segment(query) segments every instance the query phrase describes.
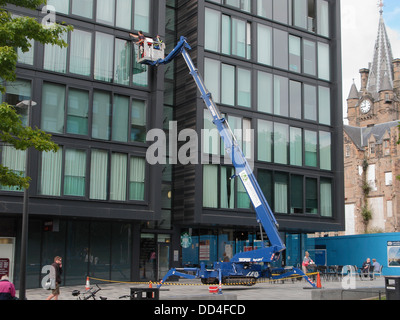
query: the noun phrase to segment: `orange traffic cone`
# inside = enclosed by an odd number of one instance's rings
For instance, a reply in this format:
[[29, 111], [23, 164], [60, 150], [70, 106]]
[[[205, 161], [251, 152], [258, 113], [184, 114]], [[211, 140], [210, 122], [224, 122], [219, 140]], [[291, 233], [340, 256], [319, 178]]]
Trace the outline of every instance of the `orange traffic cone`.
[[317, 278], [317, 288], [320, 289], [322, 288], [320, 274], [318, 271]]
[[[152, 283], [150, 280], [149, 284], [149, 288], [152, 289]], [[154, 298], [154, 293], [151, 293], [151, 297]]]
[[90, 282], [89, 277], [87, 277], [86, 282], [86, 286], [85, 287], [86, 291], [90, 290]]

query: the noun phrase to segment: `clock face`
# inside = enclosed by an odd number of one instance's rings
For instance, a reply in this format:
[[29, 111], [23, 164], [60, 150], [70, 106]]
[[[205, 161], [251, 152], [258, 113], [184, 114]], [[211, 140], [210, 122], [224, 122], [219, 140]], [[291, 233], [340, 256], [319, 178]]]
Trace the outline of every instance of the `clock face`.
[[360, 108], [362, 113], [364, 114], [369, 112], [371, 109], [371, 101], [369, 100], [364, 100], [361, 104]]

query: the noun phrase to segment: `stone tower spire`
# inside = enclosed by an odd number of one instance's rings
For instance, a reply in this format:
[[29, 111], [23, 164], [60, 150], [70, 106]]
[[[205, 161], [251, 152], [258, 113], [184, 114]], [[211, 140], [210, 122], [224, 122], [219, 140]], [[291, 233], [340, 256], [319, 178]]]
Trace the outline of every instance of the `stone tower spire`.
[[374, 50], [374, 54], [373, 61], [371, 65], [369, 77], [367, 87], [367, 91], [375, 98], [379, 97], [379, 93], [384, 86], [387, 91], [389, 85], [391, 90], [393, 87], [393, 57], [391, 45], [387, 33], [385, 23], [383, 17], [383, 0], [380, 0], [380, 17], [378, 30], [378, 34]]

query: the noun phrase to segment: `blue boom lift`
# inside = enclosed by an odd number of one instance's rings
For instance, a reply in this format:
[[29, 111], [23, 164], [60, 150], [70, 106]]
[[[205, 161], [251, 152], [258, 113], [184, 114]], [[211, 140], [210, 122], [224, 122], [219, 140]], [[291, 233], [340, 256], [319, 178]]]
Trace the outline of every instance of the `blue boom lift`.
[[248, 163], [227, 121], [221, 114], [213, 100], [187, 51], [192, 50], [185, 37], [181, 37], [175, 48], [164, 58], [163, 47], [156, 42], [150, 40], [145, 42], [145, 47], [137, 58], [137, 62], [151, 66], [156, 66], [169, 63], [181, 53], [208, 109], [212, 115], [214, 123], [223, 139], [226, 153], [230, 155], [236, 174], [233, 178], [240, 178], [251, 200], [257, 216], [257, 221], [264, 229], [270, 243], [268, 248], [262, 240], [262, 248], [251, 251], [238, 253], [228, 262], [215, 262], [212, 269], [206, 268], [203, 262], [200, 268], [174, 268], [169, 271], [160, 282], [159, 287], [172, 275], [192, 279], [200, 278], [203, 284], [241, 284], [254, 285], [259, 278], [268, 278], [272, 280], [278, 280], [295, 275], [304, 277], [315, 289], [316, 285], [302, 270], [292, 267], [270, 268], [270, 263], [278, 260], [282, 251], [286, 248], [280, 237], [278, 230], [278, 224]]

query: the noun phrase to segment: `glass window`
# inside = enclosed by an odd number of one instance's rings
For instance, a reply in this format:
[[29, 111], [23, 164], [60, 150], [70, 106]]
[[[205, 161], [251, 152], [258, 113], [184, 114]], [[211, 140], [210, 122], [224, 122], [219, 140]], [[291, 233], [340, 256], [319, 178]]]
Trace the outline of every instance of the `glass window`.
[[[20, 102], [24, 100], [29, 100], [31, 96], [31, 82], [26, 80], [17, 80], [13, 82], [7, 82], [6, 85], [6, 99], [3, 101], [6, 102], [10, 105], [15, 106]], [[0, 100], [2, 96], [1, 92], [0, 91]]]
[[[4, 101], [10, 105], [15, 106], [20, 102], [26, 100], [31, 100], [31, 81], [23, 80], [17, 80], [15, 81], [6, 83], [6, 96]], [[24, 109], [17, 108], [16, 111], [21, 117], [22, 122], [25, 127], [28, 123], [28, 113], [26, 107], [24, 111]], [[2, 101], [2, 95], [0, 91], [0, 104]]]
[[146, 102], [141, 100], [132, 100], [131, 127], [131, 141], [138, 142], [142, 142], [142, 143], [146, 142], [146, 133], [147, 133], [146, 129], [147, 117], [146, 112], [147, 114]]
[[65, 102], [65, 86], [48, 83], [44, 83], [42, 91], [42, 99], [41, 126], [42, 130], [49, 132], [56, 133], [64, 133]]
[[62, 165], [63, 148], [61, 146], [57, 152], [43, 152], [41, 156], [41, 169], [39, 187], [39, 194], [43, 195], [54, 196], [60, 196], [61, 194]]
[[94, 77], [96, 80], [100, 80], [108, 82], [111, 82], [113, 78], [113, 63], [114, 55], [113, 57], [114, 51], [114, 36], [98, 32], [96, 32], [95, 58]]
[[246, 27], [246, 23], [245, 21], [234, 18], [232, 18], [232, 54], [241, 57], [246, 57], [246, 35], [247, 31]]
[[250, 0], [224, 0], [225, 4], [228, 5], [235, 7], [247, 12], [250, 12], [251, 8], [251, 5]]
[[132, 247], [132, 226], [130, 222], [113, 222], [112, 225], [111, 250], [111, 266], [112, 264], [111, 273], [111, 278], [115, 281], [126, 281], [126, 275], [131, 273], [131, 269], [132, 255], [133, 252]]
[[291, 127], [290, 130], [290, 163], [291, 165], [302, 166], [303, 150], [303, 148], [302, 129], [298, 128]]
[[303, 71], [304, 73], [312, 75], [316, 75], [316, 47], [315, 42], [310, 41], [306, 40], [303, 40]]
[[258, 74], [257, 98], [258, 111], [269, 113], [272, 113], [273, 107], [273, 86], [272, 75], [264, 72], [259, 71]]
[[264, 195], [268, 203], [271, 207], [272, 209], [273, 199], [273, 184], [272, 177], [273, 175], [271, 171], [265, 170], [260, 169], [259, 171], [258, 169], [258, 175], [257, 179]]
[[91, 154], [91, 163], [90, 186], [90, 199], [103, 200], [107, 200], [108, 173], [108, 161], [109, 157], [107, 151], [92, 149]]
[[251, 207], [251, 201], [249, 196], [241, 180], [239, 179], [238, 178], [237, 191], [237, 208], [244, 209], [250, 209]]
[[[62, 73], [66, 73], [67, 67], [67, 56], [68, 48], [62, 48], [56, 45], [46, 44], [44, 50], [44, 69], [48, 70]], [[66, 42], [68, 42], [68, 34], [64, 33], [59, 37]]]
[[274, 178], [274, 204], [275, 212], [280, 213], [288, 213], [288, 175], [284, 173], [275, 173]]
[[124, 96], [116, 95], [114, 97], [113, 115], [112, 120], [112, 141], [128, 142], [129, 126], [129, 98]]
[[64, 182], [64, 195], [75, 196], [85, 196], [86, 169], [86, 152], [81, 150], [67, 149], [65, 153], [65, 159]]
[[203, 206], [211, 208], [218, 208], [218, 166], [214, 165], [204, 165], [203, 168]]
[[122, 28], [129, 30], [131, 30], [132, 20], [132, 0], [117, 0], [116, 15], [116, 26]]
[[274, 52], [274, 66], [280, 68], [287, 70], [288, 68], [288, 32], [277, 29], [273, 29], [274, 37], [274, 44], [273, 48]]
[[[16, 149], [12, 146], [4, 144], [5, 145], [1, 145], [1, 164], [6, 167], [11, 171], [16, 174], [20, 176], [25, 176], [26, 151]], [[0, 190], [9, 191], [21, 191], [17, 187], [13, 187], [4, 186], [0, 185]]]
[[237, 84], [238, 91], [237, 104], [240, 106], [251, 108], [251, 71], [249, 70], [238, 68], [238, 86]]
[[129, 200], [144, 201], [145, 197], [145, 180], [146, 164], [145, 159], [136, 157], [131, 157], [130, 162], [130, 175], [129, 196]]
[[307, 85], [305, 84], [303, 88], [304, 88], [304, 118], [309, 120], [316, 121], [317, 121], [317, 90], [315, 86]]
[[307, 29], [308, 6], [308, 0], [293, 0], [293, 25], [294, 25], [301, 28]]
[[324, 80], [330, 80], [330, 60], [329, 45], [324, 43], [318, 43], [318, 77]]
[[22, 52], [21, 48], [18, 48], [17, 50], [18, 58], [17, 62], [20, 63], [29, 65], [33, 65], [34, 63], [34, 54], [35, 50], [34, 47], [35, 41], [32, 39], [28, 39], [28, 41], [30, 45], [31, 46], [27, 52]]
[[91, 221], [89, 234], [90, 252], [91, 256], [93, 256], [93, 259], [89, 259], [89, 274], [93, 277], [104, 279], [109, 279], [110, 273], [111, 263], [110, 265], [111, 257], [111, 223], [107, 222]]
[[330, 125], [331, 123], [331, 105], [330, 88], [326, 87], [319, 86], [318, 90], [319, 92], [318, 96], [319, 102], [318, 101], [319, 109], [319, 122], [322, 124]]
[[321, 36], [329, 37], [329, 5], [328, 1], [322, 0], [317, 0], [317, 30], [318, 34], [323, 35]]
[[210, 50], [217, 52], [220, 52], [220, 46], [221, 24], [221, 13], [217, 11], [206, 8], [205, 11], [205, 49]]
[[111, 159], [110, 192], [110, 199], [117, 201], [126, 201], [127, 181], [127, 160], [128, 158], [126, 154], [117, 153], [113, 153]]
[[276, 21], [286, 24], [288, 23], [288, 4], [287, 0], [273, 0], [273, 19]]
[[317, 179], [310, 178], [306, 178], [306, 213], [317, 214], [318, 212], [318, 196]]
[[220, 181], [221, 179], [220, 188], [220, 207], [223, 208], [234, 209], [235, 207], [235, 179], [231, 179], [231, 177], [235, 175], [235, 169], [231, 167], [221, 166], [221, 174]]
[[332, 189], [332, 181], [329, 179], [322, 178], [320, 182], [320, 192], [321, 212], [321, 216], [326, 217], [332, 217], [333, 215], [333, 210]]
[[257, 28], [257, 61], [260, 63], [268, 65], [272, 65], [272, 28], [258, 23]]
[[204, 69], [205, 67], [204, 76], [204, 81], [207, 88], [212, 95], [213, 99], [216, 103], [220, 102], [220, 87], [221, 83], [220, 78], [220, 62], [212, 59], [205, 58], [205, 64]]
[[313, 131], [310, 131], [306, 130], [305, 133], [305, 164], [306, 166], [317, 167], [317, 133]]
[[[221, 87], [221, 103], [229, 105], [235, 105], [235, 86], [236, 80], [235, 71], [235, 67], [230, 65], [224, 64], [222, 64], [221, 67], [222, 80], [220, 85]], [[239, 81], [244, 80], [243, 75], [238, 72], [238, 79]], [[245, 92], [241, 94], [245, 95], [247, 93]], [[238, 92], [238, 96], [242, 93]], [[243, 89], [246, 90], [246, 88]], [[242, 98], [245, 99], [245, 97]]]
[[[230, 116], [226, 118], [228, 119], [229, 125], [232, 131], [235, 136], [240, 147], [242, 148], [242, 144], [243, 140], [242, 137], [243, 129], [242, 122], [242, 118], [234, 116]], [[223, 143], [224, 142], [220, 143], [223, 144]]]
[[204, 129], [202, 138], [203, 144], [203, 151], [206, 155], [207, 154], [219, 155], [219, 148], [220, 136], [218, 132], [218, 131], [213, 123], [213, 118], [208, 109], [204, 109]]
[[53, 5], [57, 13], [69, 14], [69, 1], [61, 0], [47, 0], [47, 5]]
[[272, 0], [257, 0], [257, 15], [270, 19], [272, 19]]
[[300, 119], [302, 118], [302, 84], [299, 82], [290, 80], [290, 117]]
[[69, 72], [73, 73], [86, 76], [90, 76], [91, 72], [91, 55], [92, 33], [76, 29], [71, 33], [70, 54], [70, 61]]
[[272, 162], [272, 145], [273, 127], [273, 123], [269, 121], [262, 120], [258, 120], [258, 160], [263, 161]]
[[68, 94], [68, 102], [67, 125], [67, 133], [83, 135], [88, 135], [88, 124], [89, 102], [89, 92], [81, 90], [74, 89], [70, 88]]
[[289, 70], [295, 72], [300, 73], [301, 71], [301, 38], [295, 36], [289, 35]]
[[231, 54], [232, 32], [231, 23], [231, 19], [230, 17], [226, 15], [222, 15], [222, 42], [221, 49], [223, 54]]
[[[145, 65], [138, 63], [135, 58], [133, 60], [132, 82], [134, 86], [146, 87], [148, 84], [148, 67]], [[135, 44], [133, 47], [134, 53], [134, 58], [135, 57], [137, 56], [139, 47]]]
[[110, 101], [111, 97], [109, 93], [105, 92], [95, 91], [93, 95], [92, 125], [92, 137], [97, 139], [108, 140], [110, 139], [110, 121], [111, 103]]
[[115, 12], [114, 14], [115, 6], [115, 0], [97, 0], [97, 8], [96, 21], [102, 23], [110, 25], [114, 25], [114, 20]]
[[150, 17], [150, 0], [135, 0], [134, 11], [134, 29], [143, 31], [145, 33], [150, 31], [149, 25], [151, 24], [149, 23]]
[[93, 18], [93, 0], [72, 0], [72, 14], [84, 17], [91, 19]]
[[332, 148], [331, 133], [321, 131], [320, 134], [320, 142], [319, 140], [320, 146], [320, 168], [324, 170], [331, 170], [332, 168], [331, 152]]
[[289, 83], [288, 78], [280, 76], [274, 76], [274, 111], [275, 115], [288, 116], [289, 102]]
[[274, 123], [274, 162], [277, 163], [284, 164], [288, 164], [288, 156], [289, 134], [289, 128], [287, 124]]
[[291, 206], [291, 213], [303, 213], [304, 211], [303, 206], [304, 208], [303, 201], [304, 189], [303, 180], [303, 176], [293, 175], [291, 177], [291, 184], [290, 188], [291, 192], [290, 200]]
[[243, 144], [242, 149], [244, 154], [247, 159], [253, 159], [254, 157], [253, 143], [254, 139], [254, 132], [251, 127], [251, 120], [249, 119], [243, 119], [243, 137], [242, 135]]

